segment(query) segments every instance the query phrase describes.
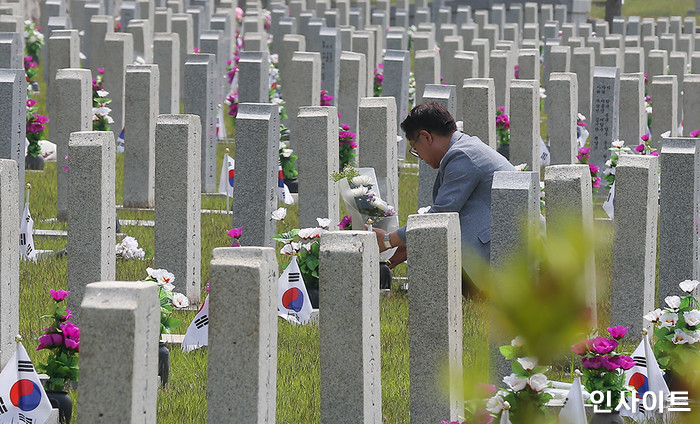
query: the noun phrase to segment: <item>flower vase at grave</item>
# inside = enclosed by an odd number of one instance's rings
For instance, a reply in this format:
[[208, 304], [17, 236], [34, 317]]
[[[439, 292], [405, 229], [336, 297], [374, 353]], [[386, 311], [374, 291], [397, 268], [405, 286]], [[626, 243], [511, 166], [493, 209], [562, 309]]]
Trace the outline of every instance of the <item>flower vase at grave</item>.
[[53, 408], [59, 409], [59, 422], [62, 424], [69, 424], [71, 419], [72, 413], [72, 400], [66, 391], [50, 390], [45, 390], [47, 396]]
[[497, 148], [497, 152], [499, 153], [507, 159], [509, 159], [509, 144], [498, 144]]
[[594, 412], [590, 420], [590, 424], [624, 424], [624, 420], [620, 415], [619, 411], [612, 411], [607, 413], [605, 412]]
[[169, 371], [170, 359], [169, 350], [166, 346], [164, 342], [159, 342], [158, 359], [158, 375], [160, 378], [161, 385], [164, 387], [167, 383], [169, 378]]
[[40, 154], [35, 157], [30, 155], [25, 155], [25, 169], [30, 170], [44, 170], [44, 159]]
[[284, 178], [284, 183], [288, 188], [291, 194], [292, 193], [298, 193], [298, 179], [296, 178]]
[[318, 287], [314, 288], [310, 287], [307, 286], [306, 288], [312, 308], [317, 309], [319, 308], [319, 289]]
[[380, 289], [391, 289], [392, 274], [391, 270], [386, 262], [380, 262]]

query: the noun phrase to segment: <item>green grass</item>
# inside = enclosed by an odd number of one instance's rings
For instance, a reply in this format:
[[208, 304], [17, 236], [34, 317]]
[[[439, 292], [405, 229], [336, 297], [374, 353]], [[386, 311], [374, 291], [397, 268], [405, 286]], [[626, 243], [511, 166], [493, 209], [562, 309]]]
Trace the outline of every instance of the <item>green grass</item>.
[[[630, 16], [651, 17], [653, 18], [671, 16], [679, 16], [686, 17], [688, 10], [695, 9], [695, 4], [694, 0], [625, 0], [622, 10], [623, 16]], [[595, 4], [591, 7], [590, 18], [605, 19], [605, 6], [596, 6]]]

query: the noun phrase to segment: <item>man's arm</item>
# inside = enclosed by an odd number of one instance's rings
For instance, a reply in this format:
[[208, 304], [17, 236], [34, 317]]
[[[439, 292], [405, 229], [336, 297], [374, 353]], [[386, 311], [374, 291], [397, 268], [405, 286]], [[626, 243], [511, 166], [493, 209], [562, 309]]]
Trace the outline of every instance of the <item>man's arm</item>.
[[476, 188], [481, 179], [481, 171], [467, 155], [466, 153], [459, 151], [445, 158], [446, 161], [442, 182], [434, 199], [430, 212], [459, 212]]

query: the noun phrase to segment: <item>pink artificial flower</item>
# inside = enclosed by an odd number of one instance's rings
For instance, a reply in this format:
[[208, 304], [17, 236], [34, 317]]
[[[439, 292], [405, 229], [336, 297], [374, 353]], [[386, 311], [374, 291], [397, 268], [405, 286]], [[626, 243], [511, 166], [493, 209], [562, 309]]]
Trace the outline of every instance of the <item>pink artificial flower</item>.
[[587, 126], [587, 123], [584, 121], [578, 121], [577, 124], [579, 126]]
[[104, 68], [98, 68], [98, 73], [103, 74], [104, 74], [105, 71]]
[[505, 107], [503, 106], [498, 106], [498, 108], [497, 109], [502, 112], [505, 112]]
[[482, 383], [481, 384], [480, 382], [476, 384], [476, 388], [478, 392], [482, 397], [486, 397], [491, 396], [496, 393], [496, 389], [495, 385]]
[[348, 131], [350, 128], [351, 127], [347, 124], [343, 124], [345, 123], [341, 124], [341, 127], [344, 131]]
[[697, 130], [690, 132], [689, 136], [695, 138], [700, 137], [700, 130]]
[[592, 187], [595, 188], [599, 188], [601, 185], [601, 177], [597, 176], [595, 181], [592, 183]]
[[57, 290], [50, 289], [50, 294], [53, 300], [57, 301], [58, 302], [64, 300], [70, 292], [71, 291], [61, 290], [55, 291]]
[[33, 56], [25, 56], [24, 58], [24, 62], [31, 62], [33, 58], [31, 57]]
[[198, 53], [200, 52], [199, 48], [195, 47], [194, 47], [193, 51], [194, 53]]
[[73, 317], [73, 315], [70, 309], [66, 308], [66, 315], [61, 318], [61, 320], [66, 321], [69, 319]]
[[623, 370], [628, 370], [635, 366], [636, 364], [634, 360], [634, 359], [629, 356], [625, 355], [619, 355], [615, 357], [615, 358]]
[[29, 98], [27, 100], [27, 107], [32, 107], [37, 104], [36, 100]]
[[644, 151], [645, 149], [645, 144], [643, 143], [638, 145], [634, 148], [635, 151], [640, 153]]
[[347, 229], [345, 228], [352, 225], [352, 219], [351, 217], [346, 215], [341, 220], [339, 224], [336, 225], [342, 230], [343, 230]]
[[579, 149], [579, 153], [586, 155], [590, 153], [590, 148], [586, 147], [582, 147], [580, 148]]
[[63, 341], [63, 335], [56, 333], [49, 333], [47, 334], [43, 334], [39, 339], [39, 345], [36, 349], [37, 351], [56, 345], [60, 345]]
[[206, 285], [206, 292], [208, 293], [210, 289], [210, 285], [208, 282]]
[[582, 363], [583, 368], [594, 369], [599, 369], [603, 366], [603, 362], [601, 357], [597, 356], [589, 358], [582, 358], [581, 364]]
[[653, 151], [649, 154], [652, 156], [659, 156], [659, 155], [658, 151]]
[[602, 356], [602, 361], [603, 367], [609, 371], [613, 371], [619, 368], [621, 366], [620, 365], [616, 359], [608, 356], [604, 356], [603, 358]]
[[64, 337], [67, 337], [73, 339], [78, 340], [80, 336], [80, 330], [78, 326], [71, 322], [67, 322], [65, 323], [60, 325], [61, 330], [63, 333]]
[[244, 16], [244, 12], [242, 8], [238, 7], [236, 7], [236, 19], [240, 20]]
[[603, 355], [608, 353], [614, 350], [619, 344], [616, 340], [612, 340], [601, 336], [594, 338], [592, 344], [593, 350], [599, 354]]
[[650, 137], [650, 133], [647, 133], [645, 134], [640, 137], [642, 141], [646, 142], [649, 141]]
[[590, 348], [590, 340], [583, 340], [571, 346], [571, 351], [576, 354], [581, 355], [585, 354]]
[[599, 171], [599, 167], [597, 165], [590, 163], [589, 165], [590, 173], [593, 174], [597, 173]]
[[242, 227], [238, 227], [227, 231], [227, 233], [230, 237], [237, 238], [241, 237], [242, 233]]
[[629, 327], [625, 327], [618, 325], [619, 326], [615, 326], [607, 328], [607, 330], [612, 337], [617, 340], [620, 339], [625, 336], [627, 332], [629, 329]]

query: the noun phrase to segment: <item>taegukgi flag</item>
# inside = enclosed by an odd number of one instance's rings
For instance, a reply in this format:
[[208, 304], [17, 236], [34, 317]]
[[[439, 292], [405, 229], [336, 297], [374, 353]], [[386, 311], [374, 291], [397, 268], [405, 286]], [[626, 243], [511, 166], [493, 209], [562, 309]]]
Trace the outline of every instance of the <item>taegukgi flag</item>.
[[660, 393], [664, 400], [670, 395], [670, 392], [649, 342], [648, 335], [645, 334], [642, 340], [631, 356], [636, 365], [625, 372], [625, 382], [627, 386], [632, 386], [636, 391], [636, 402], [629, 395], [627, 398], [627, 403], [632, 409], [620, 408], [620, 415], [630, 417], [636, 421], [645, 420], [645, 416], [650, 416], [654, 414], [662, 402], [659, 398], [655, 403], [656, 409], [652, 410], [645, 410], [642, 404], [642, 400], [646, 392], [653, 392], [658, 399]]
[[44, 424], [51, 413], [52, 407], [33, 366], [22, 343], [18, 342], [16, 351], [0, 374], [0, 424]]
[[304, 324], [308, 322], [312, 311], [311, 303], [298, 265], [296, 256], [292, 256], [292, 260], [279, 278], [279, 292], [278, 315], [286, 320], [295, 324]]
[[207, 296], [200, 309], [188, 327], [181, 346], [183, 351], [188, 352], [208, 345], [208, 327], [209, 323], [208, 310], [209, 296]]
[[229, 197], [233, 197], [233, 193], [235, 170], [235, 163], [234, 159], [230, 157], [228, 153], [225, 153], [223, 159], [222, 166], [220, 174], [218, 193], [225, 194]]
[[29, 205], [28, 194], [27, 196], [20, 231], [20, 251], [22, 259], [36, 261], [36, 253], [33, 241], [33, 219], [31, 216], [29, 209]]
[[294, 204], [294, 200], [288, 187], [284, 182], [284, 173], [280, 164], [278, 167], [278, 196], [279, 200], [288, 205], [290, 204]]
[[223, 111], [223, 106], [219, 103], [218, 108], [216, 126], [216, 132], [218, 140], [226, 140], [227, 136], [224, 120]]

